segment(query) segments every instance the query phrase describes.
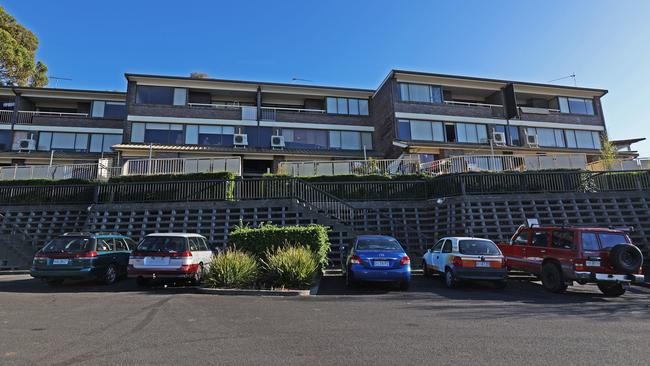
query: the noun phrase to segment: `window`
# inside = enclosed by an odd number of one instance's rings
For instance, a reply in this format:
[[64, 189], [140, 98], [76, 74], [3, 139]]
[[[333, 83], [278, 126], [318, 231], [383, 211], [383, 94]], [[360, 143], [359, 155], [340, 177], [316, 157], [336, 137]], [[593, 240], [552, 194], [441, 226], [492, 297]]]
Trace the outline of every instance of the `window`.
[[415, 102], [438, 103], [442, 103], [442, 92], [440, 87], [428, 85], [421, 84], [399, 83], [400, 95], [401, 101]]
[[575, 131], [573, 130], [565, 130], [565, 134], [567, 147], [572, 148], [577, 148], [577, 144]]
[[490, 241], [486, 240], [460, 240], [459, 243], [459, 251], [461, 254], [474, 255], [501, 255], [500, 251], [494, 243]]
[[344, 98], [326, 97], [326, 109], [327, 113], [334, 114], [362, 115], [368, 115], [368, 100], [364, 99]]
[[588, 115], [594, 115], [593, 99], [574, 98], [560, 97], [558, 99], [561, 113], [579, 114]]
[[599, 132], [589, 131], [575, 131], [575, 134], [578, 148], [587, 149], [600, 149], [601, 145]]
[[285, 138], [285, 144], [287, 148], [310, 149], [328, 149], [328, 131], [322, 130], [298, 129], [282, 129], [282, 134]]
[[361, 137], [359, 132], [349, 131], [341, 131], [341, 149], [348, 150], [361, 150]]
[[114, 238], [115, 247], [115, 251], [128, 251], [129, 249], [124, 239], [120, 238]]
[[441, 122], [420, 121], [412, 120], [408, 121], [400, 120], [400, 128], [405, 128], [405, 122], [408, 122], [409, 128], [408, 134], [410, 135], [410, 140], [427, 141], [444, 141], [444, 128]]
[[75, 133], [52, 133], [51, 149], [57, 149], [70, 150], [74, 149], [75, 145]]
[[81, 151], [83, 152], [88, 151], [89, 135], [85, 133], [71, 133], [49, 132], [40, 132], [38, 142], [37, 149], [41, 151], [58, 150], [77, 151]]
[[487, 135], [487, 129], [486, 125], [462, 123], [458, 123], [456, 126], [456, 131], [457, 141], [461, 143], [488, 143], [489, 141]]
[[362, 133], [361, 134], [361, 141], [362, 145], [361, 148], [364, 148], [368, 150], [372, 150], [373, 148], [372, 134], [370, 133], [364, 132]]
[[553, 232], [552, 236], [552, 240], [551, 247], [559, 249], [575, 249], [575, 246], [573, 238], [573, 231], [557, 231]]
[[513, 146], [521, 146], [521, 142], [519, 134], [519, 130], [518, 127], [514, 126], [509, 126], [508, 128], [508, 132], [509, 132], [507, 137], [508, 139], [508, 143]]
[[126, 250], [134, 250], [137, 246], [137, 242], [129, 238], [124, 238], [125, 241], [128, 246], [128, 249]]
[[547, 128], [527, 128], [527, 133], [530, 135], [537, 135], [538, 139], [539, 145], [545, 147], [566, 147], [564, 137], [563, 130]]
[[452, 251], [452, 244], [451, 240], [447, 239], [444, 244], [443, 248], [442, 249], [442, 253], [451, 253]]
[[600, 240], [601, 248], [604, 249], [610, 249], [615, 246], [619, 244], [625, 244], [629, 242], [627, 239], [626, 235], [622, 234], [608, 233], [600, 233], [598, 235]]
[[398, 137], [403, 140], [411, 140], [411, 132], [410, 121], [408, 120], [398, 120]]
[[149, 143], [172, 144], [183, 144], [183, 126], [178, 124], [168, 124], [150, 123], [146, 123], [144, 134], [144, 141], [141, 142]]
[[528, 231], [524, 231], [513, 240], [513, 244], [516, 245], [528, 245], [529, 232]]
[[100, 252], [104, 252], [113, 251], [113, 239], [107, 238], [99, 238], [101, 239], [97, 239], [96, 247], [96, 251]]
[[441, 251], [442, 247], [443, 246], [445, 242], [444, 240], [440, 240], [432, 249], [433, 252], [439, 253]]
[[198, 241], [198, 238], [194, 237], [191, 237], [187, 240], [189, 240], [190, 247], [190, 251], [200, 251], [200, 245]]
[[583, 250], [588, 251], [595, 251], [599, 250], [599, 246], [596, 234], [594, 233], [582, 233], [581, 236], [582, 246]]
[[366, 149], [372, 149], [372, 135], [369, 133], [363, 133], [355, 131], [329, 131], [329, 147], [333, 149], [354, 150], [362, 150], [365, 144]]
[[91, 116], [94, 118], [102, 118], [123, 119], [126, 114], [126, 103], [122, 102], [95, 101], [94, 101], [93, 100], [92, 107], [92, 111]]
[[199, 237], [201, 238], [198, 238], [201, 249], [202, 250], [206, 251], [210, 251], [210, 249], [207, 244], [205, 239], [203, 237]]
[[209, 145], [233, 145], [234, 131], [234, 127], [230, 126], [215, 126], [203, 125], [199, 126], [191, 125], [186, 125], [186, 143], [190, 144]]
[[402, 250], [402, 248], [398, 241], [394, 239], [374, 238], [362, 238], [357, 241], [356, 246], [356, 250], [362, 250], [383, 251]]
[[138, 85], [136, 91], [136, 103], [141, 104], [150, 104], [169, 105], [173, 105], [175, 100], [175, 93], [174, 88], [169, 87], [151, 86]]
[[540, 232], [535, 232], [532, 241], [531, 245], [535, 247], [547, 247], [548, 245], [548, 233], [544, 231]]
[[108, 152], [112, 151], [112, 146], [119, 144], [122, 142], [122, 135], [110, 134], [103, 134], [103, 139], [102, 152]]

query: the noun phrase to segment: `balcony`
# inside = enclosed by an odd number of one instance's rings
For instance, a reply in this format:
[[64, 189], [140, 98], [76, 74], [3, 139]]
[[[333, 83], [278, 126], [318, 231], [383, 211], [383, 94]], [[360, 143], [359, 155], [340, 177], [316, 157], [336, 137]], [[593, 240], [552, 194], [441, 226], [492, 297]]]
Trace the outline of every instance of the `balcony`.
[[0, 110], [0, 124], [10, 124], [13, 122], [13, 118], [14, 112], [11, 110]]
[[505, 109], [502, 105], [478, 102], [469, 102], [461, 101], [447, 100], [442, 103], [431, 103], [398, 101], [395, 108], [396, 112], [414, 113], [440, 115], [471, 117], [484, 118], [505, 118]]
[[[120, 119], [96, 118], [90, 117], [88, 113], [51, 112], [37, 111], [17, 111], [16, 114], [15, 125], [22, 125], [60, 126], [65, 127], [88, 127], [111, 128], [122, 128], [123, 121]], [[2, 113], [0, 119], [4, 124], [5, 118], [9, 120], [5, 123], [11, 123], [11, 116], [7, 117]]]
[[603, 125], [603, 121], [600, 115], [585, 115], [579, 114], [561, 113], [559, 109], [522, 106], [518, 106], [519, 117], [522, 120], [558, 123], [575, 124], [594, 125], [599, 126]]
[[160, 105], [156, 105], [134, 104], [130, 106], [129, 113], [131, 115], [188, 118], [219, 119], [228, 120], [257, 121], [257, 107], [253, 106], [245, 106], [225, 104], [189, 103], [184, 106]]
[[260, 118], [261, 121], [274, 121], [285, 122], [308, 123], [318, 123], [352, 125], [363, 125], [369, 123], [369, 116], [363, 115], [354, 115], [328, 114], [325, 110], [319, 109], [288, 108], [284, 107], [280, 108], [272, 107], [261, 107]]

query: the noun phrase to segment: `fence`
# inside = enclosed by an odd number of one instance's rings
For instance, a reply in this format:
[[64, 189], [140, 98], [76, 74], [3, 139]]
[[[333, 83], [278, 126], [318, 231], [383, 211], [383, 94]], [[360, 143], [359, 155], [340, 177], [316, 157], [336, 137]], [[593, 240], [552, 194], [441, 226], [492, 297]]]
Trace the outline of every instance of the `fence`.
[[645, 170], [650, 169], [650, 158], [639, 158], [635, 159], [617, 159], [611, 162], [607, 162], [602, 160], [594, 162], [587, 164], [587, 169], [591, 171], [612, 171], [641, 170]]
[[295, 162], [279, 162], [278, 173], [293, 176], [316, 176], [321, 175], [325, 176], [340, 175], [348, 175], [352, 174], [365, 175], [371, 174], [390, 175], [415, 174], [419, 172], [419, 160], [415, 158], [410, 158], [406, 159], [389, 159], [367, 160], [346, 160]]
[[209, 173], [222, 172], [231, 172], [237, 175], [241, 175], [241, 157], [224, 157], [222, 158], [203, 158], [189, 159], [179, 158], [157, 159], [134, 159], [126, 161], [122, 170], [122, 175], [150, 175], [173, 174]]
[[650, 190], [650, 170], [629, 172], [539, 172], [486, 174], [482, 173], [471, 173], [455, 175], [444, 175], [432, 178], [415, 180], [324, 182], [307, 183], [297, 178], [269, 178], [225, 180], [113, 183], [65, 185], [0, 186], [0, 202], [6, 205], [57, 203], [88, 203], [167, 202], [277, 199], [297, 198], [311, 200], [318, 190], [326, 195], [311, 203], [320, 209], [343, 214], [340, 208], [330, 207], [332, 199], [347, 201], [395, 201], [424, 200], [463, 195], [530, 193], [634, 191]]
[[39, 165], [0, 167], [0, 180], [14, 180], [37, 179], [46, 179], [59, 180], [70, 179], [93, 180], [104, 177], [107, 179], [115, 173], [111, 168], [96, 164], [68, 164], [66, 165]]

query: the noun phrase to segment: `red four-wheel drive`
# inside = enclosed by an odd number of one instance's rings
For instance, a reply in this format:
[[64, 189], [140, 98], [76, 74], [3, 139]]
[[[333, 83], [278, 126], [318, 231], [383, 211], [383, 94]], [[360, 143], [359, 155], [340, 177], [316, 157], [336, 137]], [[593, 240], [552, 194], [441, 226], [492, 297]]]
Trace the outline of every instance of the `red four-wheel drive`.
[[552, 292], [561, 293], [574, 282], [581, 284], [596, 283], [601, 291], [607, 296], [619, 296], [625, 293], [627, 287], [631, 283], [643, 282], [642, 268], [643, 262], [643, 254], [631, 241], [625, 231], [602, 228], [568, 227], [534, 226], [521, 226], [512, 238], [509, 243], [500, 243], [499, 247], [505, 256], [508, 268], [533, 274], [540, 277], [545, 288]]

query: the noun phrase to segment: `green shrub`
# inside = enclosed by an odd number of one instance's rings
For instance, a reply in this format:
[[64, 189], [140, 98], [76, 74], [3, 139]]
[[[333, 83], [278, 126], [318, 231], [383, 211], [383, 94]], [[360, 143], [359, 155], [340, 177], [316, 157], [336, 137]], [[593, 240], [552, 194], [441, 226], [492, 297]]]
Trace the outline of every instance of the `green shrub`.
[[154, 175], [148, 176], [144, 175], [122, 176], [114, 177], [109, 180], [109, 182], [114, 183], [141, 182], [157, 182], [180, 181], [207, 180], [234, 180], [235, 176], [234, 173], [228, 172], [220, 172], [216, 173], [204, 173], [182, 174], [174, 174]]
[[208, 271], [205, 278], [206, 283], [211, 287], [234, 288], [249, 288], [254, 287], [258, 279], [259, 273], [258, 264], [254, 257], [244, 252], [234, 249], [230, 249], [216, 255], [208, 266]]
[[328, 261], [327, 256], [330, 250], [330, 246], [329, 239], [327, 234], [328, 230], [325, 226], [312, 224], [307, 226], [286, 226], [280, 227], [272, 225], [263, 225], [257, 228], [251, 228], [243, 226], [238, 226], [229, 235], [229, 245], [251, 253], [259, 257], [263, 257], [269, 249], [285, 246], [303, 245], [309, 248], [314, 254], [318, 264], [322, 268], [326, 268]]
[[25, 180], [6, 180], [0, 181], [0, 186], [42, 186], [65, 185], [77, 185], [92, 184], [93, 182], [81, 179], [66, 179], [62, 180], [42, 179], [27, 179]]
[[313, 252], [309, 248], [302, 246], [285, 246], [275, 249], [267, 249], [264, 259], [261, 260], [264, 272], [265, 280], [266, 284], [275, 287], [298, 289], [309, 288], [313, 283], [315, 274], [318, 269], [318, 264]]

